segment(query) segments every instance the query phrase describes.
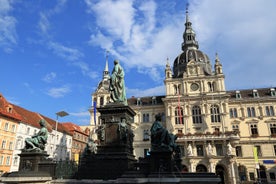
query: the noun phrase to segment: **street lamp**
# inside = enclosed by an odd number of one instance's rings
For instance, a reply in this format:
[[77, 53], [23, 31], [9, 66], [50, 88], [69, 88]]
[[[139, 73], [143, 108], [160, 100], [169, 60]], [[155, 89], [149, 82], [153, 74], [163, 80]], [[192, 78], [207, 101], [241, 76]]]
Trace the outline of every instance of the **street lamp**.
[[64, 111], [59, 111], [61, 112], [57, 112], [56, 115], [57, 115], [56, 120], [56, 126], [55, 129], [57, 133], [58, 118], [59, 117], [63, 117], [69, 115], [68, 113]]
[[[59, 111], [61, 112], [57, 112], [56, 115], [56, 119], [55, 134], [55, 142], [54, 140], [55, 148], [55, 152], [57, 152], [57, 143], [56, 145], [57, 135], [58, 121], [58, 117], [63, 117], [69, 115], [68, 113], [64, 111]], [[57, 156], [55, 155], [54, 155], [55, 157]]]

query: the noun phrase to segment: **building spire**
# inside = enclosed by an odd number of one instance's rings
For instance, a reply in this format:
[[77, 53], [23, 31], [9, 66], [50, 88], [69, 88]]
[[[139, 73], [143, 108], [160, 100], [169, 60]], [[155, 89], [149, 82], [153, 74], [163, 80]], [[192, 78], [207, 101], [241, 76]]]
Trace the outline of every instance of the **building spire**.
[[105, 68], [103, 74], [103, 79], [109, 79], [109, 75], [108, 64], [108, 56], [109, 52], [110, 51], [106, 50], [106, 61]]
[[189, 4], [187, 2], [186, 9], [186, 15], [185, 30], [183, 34], [183, 38], [182, 49], [183, 51], [187, 49], [198, 49], [199, 45], [198, 47], [198, 42], [197, 42], [195, 37], [196, 35], [193, 29], [192, 28], [192, 24], [189, 19], [188, 8]]

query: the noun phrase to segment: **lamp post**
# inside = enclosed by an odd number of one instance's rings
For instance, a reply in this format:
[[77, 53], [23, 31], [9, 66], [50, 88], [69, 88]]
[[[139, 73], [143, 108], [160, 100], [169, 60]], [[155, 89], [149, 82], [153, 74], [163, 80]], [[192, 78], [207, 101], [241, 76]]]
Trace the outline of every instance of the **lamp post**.
[[[58, 117], [63, 117], [69, 115], [68, 113], [64, 111], [59, 111], [61, 112], [57, 112], [56, 115], [56, 119], [55, 134], [55, 142], [54, 140], [55, 148], [55, 152], [57, 152], [57, 144], [56, 139], [57, 141], [57, 135], [58, 121]], [[56, 154], [53, 156], [56, 157]]]

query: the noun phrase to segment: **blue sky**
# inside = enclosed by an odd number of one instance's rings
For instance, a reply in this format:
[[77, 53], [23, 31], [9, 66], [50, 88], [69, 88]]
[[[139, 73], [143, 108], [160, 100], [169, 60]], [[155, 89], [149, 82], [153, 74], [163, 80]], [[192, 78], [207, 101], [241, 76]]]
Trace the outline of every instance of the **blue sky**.
[[[0, 77], [0, 91], [10, 102], [32, 111], [41, 113], [51, 118], [56, 119], [55, 113], [64, 110], [71, 115], [64, 117], [59, 121], [69, 121], [81, 125], [89, 125], [89, 115], [88, 110], [91, 106], [91, 95], [102, 78], [102, 74], [105, 64], [106, 50], [109, 50], [109, 70], [113, 69], [113, 60], [118, 58], [126, 73], [127, 97], [136, 96], [164, 95], [164, 71], [167, 57], [172, 65], [176, 57], [181, 51], [182, 35], [184, 31], [186, 1], [182, 0], [64, 0], [0, 0], [0, 64], [1, 68]], [[206, 53], [214, 64], [216, 51], [221, 61], [226, 78], [225, 82], [227, 90], [259, 88], [276, 86], [275, 74], [276, 60], [276, 23], [275, 0], [195, 0], [189, 2], [189, 16], [199, 44], [199, 49]]]

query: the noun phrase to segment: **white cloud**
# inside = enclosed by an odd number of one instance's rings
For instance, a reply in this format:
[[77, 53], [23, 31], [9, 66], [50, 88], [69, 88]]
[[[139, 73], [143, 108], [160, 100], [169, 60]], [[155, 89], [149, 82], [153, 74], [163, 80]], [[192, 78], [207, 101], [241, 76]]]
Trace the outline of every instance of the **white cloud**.
[[131, 89], [127, 88], [126, 91], [127, 94], [130, 95], [129, 97], [133, 96], [136, 97], [154, 96], [160, 95], [164, 95], [165, 93], [165, 89], [164, 85], [160, 85], [162, 86], [157, 86], [152, 88], [144, 89]]
[[43, 77], [43, 79], [42, 80], [48, 83], [52, 82], [56, 77], [56, 73], [55, 72], [51, 72], [47, 74]]
[[[215, 52], [219, 53], [226, 77], [226, 87], [231, 89], [240, 88], [267, 87], [276, 85], [276, 83], [272, 76], [274, 76], [274, 68], [276, 68], [276, 63], [274, 61], [276, 57], [275, 49], [276, 45], [276, 39], [275, 35], [276, 29], [276, 24], [273, 23], [276, 16], [275, 8], [276, 6], [276, 1], [271, 0], [264, 3], [262, 0], [248, 0], [238, 1], [216, 0], [212, 1], [212, 7], [209, 0], [201, 0], [194, 4], [192, 0], [190, 17], [200, 45], [200, 49], [210, 56], [209, 57], [214, 58]], [[239, 81], [238, 83], [234, 81]]]
[[[201, 50], [207, 54], [214, 63], [215, 53], [218, 52], [222, 62], [226, 76], [226, 82], [230, 81], [236, 81], [242, 77], [245, 81], [239, 85], [232, 82], [229, 85], [230, 88], [243, 86], [244, 84], [259, 85], [269, 84], [276, 85], [276, 82], [272, 78], [276, 63], [271, 63], [276, 56], [275, 50], [276, 44], [276, 24], [274, 24], [276, 1], [271, 0], [264, 2], [260, 0], [227, 1], [227, 0], [200, 0], [196, 1], [190, 1], [189, 14], [192, 25], [197, 35], [197, 39]], [[92, 1], [86, 0], [90, 13], [94, 13], [96, 17], [96, 31], [92, 31], [90, 43], [103, 49], [109, 49], [114, 56], [122, 61], [124, 66], [132, 68], [137, 67], [140, 72], [147, 73], [155, 81], [163, 82], [159, 79], [162, 75], [162, 70], [158, 67], [164, 67], [166, 58], [170, 58], [170, 63], [173, 64], [174, 58], [181, 53], [181, 44], [183, 41], [182, 35], [184, 31], [185, 11], [185, 7], [179, 8], [177, 4], [173, 3], [167, 3], [168, 9], [161, 7], [166, 2], [148, 1], [111, 1], [113, 0], [98, 1], [95, 5]], [[127, 7], [128, 9], [125, 14], [118, 13], [112, 10], [116, 5], [120, 2], [121, 7]], [[267, 72], [258, 78], [259, 68]], [[247, 74], [245, 77], [245, 68]], [[154, 71], [158, 73], [151, 73]]]
[[86, 111], [74, 112], [70, 112], [69, 114], [73, 116], [80, 117], [90, 117], [90, 113], [88, 112], [88, 108]]
[[50, 41], [48, 44], [49, 49], [53, 51], [56, 55], [70, 61], [74, 61], [79, 60], [82, 56], [83, 58], [83, 53], [82, 53], [77, 49], [72, 48], [68, 47], [65, 46], [59, 43]]
[[79, 67], [81, 70], [82, 74], [88, 76], [92, 79], [99, 79], [99, 73], [96, 71], [92, 71], [92, 69], [90, 69], [88, 64], [84, 62], [76, 61], [78, 62], [74, 62], [72, 65]]
[[63, 87], [53, 88], [49, 89], [46, 93], [48, 93], [46, 94], [54, 98], [58, 98], [63, 97], [70, 92], [71, 92], [71, 91], [70, 87], [66, 86], [61, 86]]
[[133, 1], [131, 0], [126, 0], [114, 1], [110, 0], [100, 1], [97, 3], [92, 3], [92, 1], [86, 0], [86, 2], [90, 11], [94, 12], [97, 18], [96, 20], [97, 26], [98, 26], [103, 29], [108, 30], [108, 33], [113, 37], [118, 39], [119, 38], [125, 43], [129, 40], [131, 27], [133, 22], [134, 10], [132, 6]]
[[[153, 1], [135, 1], [138, 4], [133, 5], [134, 1], [111, 1], [112, 0], [104, 1], [100, 1], [96, 4], [94, 4], [90, 1], [86, 0], [89, 10], [89, 11], [94, 13], [96, 17], [97, 31], [91, 35], [89, 44], [101, 46], [101, 48], [110, 50], [111, 54], [122, 61], [126, 67], [144, 67], [143, 74], [146, 71], [151, 78], [156, 81], [163, 82], [159, 80], [161, 75], [159, 68], [160, 66], [164, 67], [166, 58], [171, 56], [176, 57], [176, 51], [179, 51], [180, 45], [177, 40], [181, 37], [184, 29], [183, 24], [183, 19], [179, 19], [179, 16], [171, 15], [167, 17], [169, 24], [163, 25], [156, 25], [157, 8], [158, 4]], [[119, 7], [117, 12], [111, 9]], [[123, 13], [119, 13], [121, 9]], [[175, 36], [179, 34], [179, 38]], [[150, 73], [153, 71], [157, 73]], [[122, 10], [129, 9], [126, 11]]]
[[17, 44], [17, 40], [16, 25], [17, 21], [16, 21], [15, 17], [9, 15], [12, 9], [12, 1], [5, 0], [1, 0], [0, 3], [0, 46], [4, 51], [8, 53], [12, 52], [12, 47]]

